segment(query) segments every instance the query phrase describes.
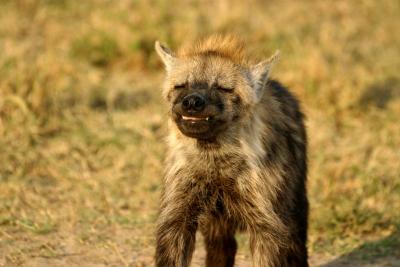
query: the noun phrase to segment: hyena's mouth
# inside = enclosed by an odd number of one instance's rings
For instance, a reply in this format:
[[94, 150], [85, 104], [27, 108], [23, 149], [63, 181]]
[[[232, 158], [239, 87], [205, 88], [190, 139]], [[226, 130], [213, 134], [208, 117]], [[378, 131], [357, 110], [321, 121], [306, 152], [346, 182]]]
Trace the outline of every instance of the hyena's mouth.
[[188, 115], [175, 114], [175, 121], [178, 127], [183, 134], [189, 137], [201, 139], [207, 139], [215, 135], [215, 120], [214, 116], [200, 115], [195, 115], [197, 116], [186, 114]]
[[204, 121], [208, 121], [212, 118], [210, 116], [206, 117], [199, 117], [185, 116], [183, 115], [181, 116], [182, 120], [191, 122]]

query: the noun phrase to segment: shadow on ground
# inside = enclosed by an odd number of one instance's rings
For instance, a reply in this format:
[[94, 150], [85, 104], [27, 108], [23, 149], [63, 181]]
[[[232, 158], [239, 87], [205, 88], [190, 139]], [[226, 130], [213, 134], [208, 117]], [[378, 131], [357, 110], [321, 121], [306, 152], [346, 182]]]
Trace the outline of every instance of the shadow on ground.
[[400, 231], [399, 229], [387, 237], [373, 242], [367, 242], [355, 249], [349, 253], [340, 256], [331, 261], [316, 266], [323, 267], [392, 267], [400, 267]]

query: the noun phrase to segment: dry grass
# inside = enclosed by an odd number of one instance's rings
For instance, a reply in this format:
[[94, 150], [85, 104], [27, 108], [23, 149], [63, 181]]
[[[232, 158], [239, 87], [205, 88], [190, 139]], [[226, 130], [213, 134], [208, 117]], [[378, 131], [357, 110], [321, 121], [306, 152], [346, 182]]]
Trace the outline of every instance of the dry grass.
[[[152, 49], [155, 39], [166, 41], [173, 47], [214, 32], [236, 33], [246, 39], [252, 54], [260, 58], [268, 56], [278, 47], [282, 52], [282, 59], [274, 74], [301, 98], [307, 115], [310, 141], [310, 163], [309, 188], [311, 207], [309, 252], [314, 256], [329, 257], [349, 252], [358, 247], [362, 258], [385, 256], [399, 257], [400, 243], [400, 50], [399, 20], [400, 6], [397, 0], [331, 1], [236, 1], [144, 1], [0, 0], [0, 266], [128, 266], [146, 266], [153, 252], [153, 223], [156, 215], [164, 151], [165, 113], [160, 94], [162, 68]], [[241, 244], [247, 240], [240, 235]]]

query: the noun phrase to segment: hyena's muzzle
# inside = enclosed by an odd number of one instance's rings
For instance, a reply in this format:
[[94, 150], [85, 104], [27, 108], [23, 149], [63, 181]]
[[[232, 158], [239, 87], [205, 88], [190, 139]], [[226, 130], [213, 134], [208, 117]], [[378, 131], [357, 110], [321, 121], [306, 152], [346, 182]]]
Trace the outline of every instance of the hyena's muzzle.
[[215, 95], [212, 96], [208, 90], [204, 89], [205, 90], [189, 90], [186, 92], [182, 92], [173, 103], [172, 112], [172, 116], [180, 131], [186, 136], [199, 139], [212, 139], [223, 129], [226, 122], [224, 114], [224, 105], [219, 97]]

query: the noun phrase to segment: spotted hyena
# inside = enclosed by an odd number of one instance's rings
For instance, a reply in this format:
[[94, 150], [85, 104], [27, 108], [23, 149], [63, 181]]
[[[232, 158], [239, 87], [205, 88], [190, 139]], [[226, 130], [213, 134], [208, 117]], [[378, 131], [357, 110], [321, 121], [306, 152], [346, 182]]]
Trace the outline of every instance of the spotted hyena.
[[248, 231], [254, 267], [277, 266], [308, 266], [306, 249], [308, 206], [306, 191], [307, 158], [306, 153], [307, 144], [303, 116], [296, 98], [277, 81], [269, 79], [271, 69], [278, 57], [278, 52], [266, 60], [254, 64], [245, 56], [243, 43], [232, 37], [213, 36], [194, 45], [174, 52], [157, 42], [155, 47], [166, 68], [166, 78], [163, 93], [169, 107], [169, 119], [168, 152], [156, 236], [156, 267], [184, 267], [189, 266], [194, 248], [197, 228], [203, 234], [207, 253], [205, 266], [222, 267], [233, 266], [237, 245], [234, 234], [238, 231]]

